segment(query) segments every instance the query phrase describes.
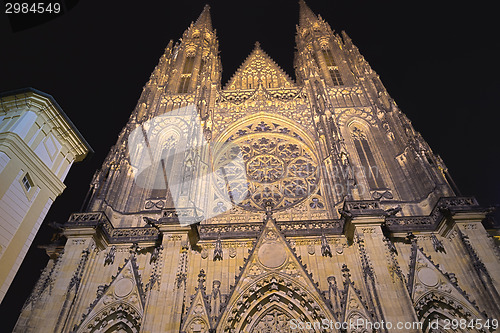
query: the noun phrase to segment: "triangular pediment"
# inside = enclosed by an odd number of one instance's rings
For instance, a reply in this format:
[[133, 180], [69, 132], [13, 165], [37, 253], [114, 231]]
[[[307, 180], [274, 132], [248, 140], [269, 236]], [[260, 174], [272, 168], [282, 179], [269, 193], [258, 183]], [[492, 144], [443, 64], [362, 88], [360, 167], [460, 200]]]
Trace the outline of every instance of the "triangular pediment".
[[444, 273], [440, 269], [439, 265], [435, 265], [431, 259], [424, 253], [422, 248], [418, 248], [417, 244], [413, 242], [411, 251], [408, 283], [408, 287], [412, 301], [415, 307], [417, 314], [424, 309], [428, 308], [430, 303], [435, 302], [444, 302], [450, 307], [454, 309], [454, 313], [459, 316], [465, 315], [466, 312], [473, 314], [477, 318], [481, 318], [485, 319], [476, 305], [470, 300], [468, 295], [460, 288], [454, 274]]
[[272, 59], [269, 55], [262, 50], [258, 41], [254, 49], [232, 77], [227, 84], [225, 88], [226, 90], [251, 89], [257, 89], [260, 85], [267, 89], [269, 88], [292, 87], [295, 85], [293, 81]]
[[[271, 314], [276, 317], [308, 321], [335, 320], [335, 317], [329, 308], [311, 275], [306, 270], [277, 227], [273, 218], [268, 215], [264, 227], [239, 276], [235, 278], [237, 282], [230, 294], [224, 311], [219, 318], [216, 331], [234, 330], [239, 332], [256, 330], [264, 319]], [[274, 328], [279, 330], [280, 325]]]
[[[113, 328], [136, 329], [140, 328], [141, 323], [144, 312], [144, 303], [145, 299], [135, 261], [134, 257], [131, 257], [118, 272], [109, 285], [99, 286], [97, 290], [97, 296], [94, 302], [90, 305], [89, 309], [82, 322], [78, 331], [101, 326], [104, 330]], [[108, 327], [105, 325], [116, 325]]]

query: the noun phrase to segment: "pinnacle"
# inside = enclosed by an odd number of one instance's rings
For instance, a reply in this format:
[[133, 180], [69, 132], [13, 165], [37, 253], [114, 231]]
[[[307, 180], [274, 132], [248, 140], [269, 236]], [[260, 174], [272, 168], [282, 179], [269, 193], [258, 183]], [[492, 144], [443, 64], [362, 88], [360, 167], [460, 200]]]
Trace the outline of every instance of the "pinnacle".
[[203, 269], [201, 269], [199, 274], [198, 275], [198, 282], [199, 286], [203, 287], [203, 285], [205, 281], [206, 274], [205, 274]]
[[299, 0], [299, 4], [300, 8], [299, 13], [299, 22], [300, 26], [304, 26], [309, 22], [311, 22], [318, 19], [317, 18], [316, 16], [313, 12], [308, 6], [305, 2], [304, 0]]
[[200, 15], [196, 21], [194, 25], [199, 27], [200, 28], [204, 27], [210, 30], [212, 30], [212, 24], [210, 14], [210, 7], [207, 3], [204, 7], [204, 8]]

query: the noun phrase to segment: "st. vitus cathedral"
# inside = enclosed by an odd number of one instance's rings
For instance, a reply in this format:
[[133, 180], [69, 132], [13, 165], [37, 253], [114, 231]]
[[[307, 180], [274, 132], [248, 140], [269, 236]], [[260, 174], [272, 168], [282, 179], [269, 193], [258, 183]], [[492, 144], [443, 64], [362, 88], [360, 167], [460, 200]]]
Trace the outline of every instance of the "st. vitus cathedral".
[[460, 197], [441, 158], [436, 155], [404, 115], [346, 33], [337, 34], [302, 1], [296, 33], [295, 80], [288, 76], [266, 53], [258, 43], [226, 85], [222, 87], [217, 35], [213, 31], [208, 5], [176, 44], [171, 40], [148, 81], [129, 120], [91, 184], [84, 212], [73, 214], [61, 228], [61, 241], [48, 247], [50, 260], [21, 313], [14, 332], [387, 332], [486, 332], [496, 329], [500, 312], [500, 253], [481, 222], [489, 211], [479, 206], [474, 197]]

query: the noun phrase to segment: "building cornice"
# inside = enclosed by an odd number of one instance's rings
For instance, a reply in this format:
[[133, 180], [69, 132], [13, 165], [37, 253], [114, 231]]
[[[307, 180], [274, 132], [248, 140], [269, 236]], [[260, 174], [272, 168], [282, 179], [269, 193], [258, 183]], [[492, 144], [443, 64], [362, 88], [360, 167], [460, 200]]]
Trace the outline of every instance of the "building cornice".
[[[0, 93], [0, 111], [7, 112], [24, 107], [31, 111], [35, 111], [39, 114], [43, 114], [47, 120], [53, 123], [53, 129], [64, 142], [63, 142], [75, 156], [75, 161], [78, 162], [84, 159], [90, 153], [91, 155], [94, 151], [52, 96], [33, 88], [28, 87], [21, 89]], [[32, 108], [38, 109], [36, 111]]]

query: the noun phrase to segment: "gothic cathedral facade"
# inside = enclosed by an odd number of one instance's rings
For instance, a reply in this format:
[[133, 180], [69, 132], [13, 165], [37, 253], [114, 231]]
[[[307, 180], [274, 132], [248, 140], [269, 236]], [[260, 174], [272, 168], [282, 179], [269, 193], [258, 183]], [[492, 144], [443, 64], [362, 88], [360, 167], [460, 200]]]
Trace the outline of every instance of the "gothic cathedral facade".
[[21, 313], [14, 332], [454, 332], [487, 332], [497, 327], [500, 314], [500, 251], [481, 223], [488, 212], [472, 197], [460, 197], [443, 162], [412, 126], [346, 33], [337, 34], [301, 0], [296, 36], [295, 81], [268, 56], [258, 43], [226, 85], [222, 87], [218, 40], [213, 30], [208, 5], [177, 43], [170, 41], [145, 87], [134, 111], [92, 182], [84, 212], [73, 214], [61, 228], [61, 240], [49, 247], [50, 260]]

